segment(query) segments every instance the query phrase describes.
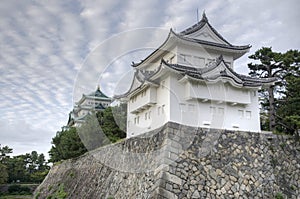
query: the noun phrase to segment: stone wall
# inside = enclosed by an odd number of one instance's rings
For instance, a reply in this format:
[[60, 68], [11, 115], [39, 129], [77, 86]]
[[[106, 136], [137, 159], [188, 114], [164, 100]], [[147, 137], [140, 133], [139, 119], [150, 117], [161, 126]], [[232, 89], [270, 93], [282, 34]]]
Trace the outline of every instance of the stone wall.
[[35, 192], [36, 198], [42, 198], [64, 196], [68, 198], [190, 198], [281, 198], [300, 198], [300, 145], [291, 138], [279, 135], [244, 132], [238, 132], [195, 128], [172, 123], [168, 123], [163, 127], [141, 136], [128, 139], [118, 143], [103, 147], [88, 153], [76, 159], [65, 161], [53, 167], [44, 181]]

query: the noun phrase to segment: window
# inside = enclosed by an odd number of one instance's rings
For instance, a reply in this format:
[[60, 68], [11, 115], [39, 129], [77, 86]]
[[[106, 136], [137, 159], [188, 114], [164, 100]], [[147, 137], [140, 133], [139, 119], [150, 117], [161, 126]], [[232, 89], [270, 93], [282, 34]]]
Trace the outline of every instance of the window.
[[165, 105], [162, 105], [162, 114], [166, 113], [165, 112]]
[[189, 104], [188, 107], [188, 111], [190, 112], [194, 112], [195, 110], [195, 105], [193, 104]]
[[253, 96], [256, 97], [256, 91], [253, 91]]
[[138, 96], [133, 96], [131, 100], [132, 104], [133, 103], [136, 101], [137, 97]]
[[218, 91], [222, 91], [223, 93], [224, 89], [222, 84], [217, 84], [216, 86]]
[[216, 107], [212, 106], [210, 106], [210, 112], [211, 114], [215, 114], [216, 112]]
[[134, 118], [134, 124], [139, 124], [139, 116], [138, 116]]
[[246, 111], [245, 113], [245, 117], [248, 119], [252, 118], [251, 117], [251, 111]]
[[179, 56], [179, 60], [178, 61], [182, 63], [189, 64], [191, 64], [191, 55], [181, 54]]
[[238, 110], [238, 114], [239, 118], [243, 118], [244, 116], [244, 111], [242, 110]]
[[145, 115], [145, 119], [146, 121], [148, 117], [148, 113], [146, 111]]
[[186, 55], [185, 57], [185, 61], [188, 65], [192, 65], [192, 56], [190, 55]]
[[180, 105], [180, 110], [183, 112], [187, 111], [186, 110], [186, 104], [182, 103], [178, 104]]
[[145, 90], [141, 92], [141, 97], [144, 97], [146, 94], [146, 90]]
[[150, 117], [151, 113], [151, 112], [150, 110], [148, 114], [148, 119], [152, 118]]
[[218, 114], [220, 115], [224, 115], [224, 108], [220, 107], [218, 109]]
[[226, 92], [229, 92], [229, 85], [225, 85], [225, 88]]
[[204, 67], [205, 63], [205, 59], [200, 57], [195, 56], [194, 59], [194, 64], [199, 67]]

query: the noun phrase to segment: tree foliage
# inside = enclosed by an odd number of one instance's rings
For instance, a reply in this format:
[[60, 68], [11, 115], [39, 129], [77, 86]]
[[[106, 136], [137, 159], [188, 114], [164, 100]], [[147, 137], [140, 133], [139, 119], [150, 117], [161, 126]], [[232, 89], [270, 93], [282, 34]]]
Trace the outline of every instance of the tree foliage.
[[[283, 79], [285, 71], [285, 68], [282, 61], [282, 53], [273, 52], [271, 48], [263, 47], [255, 52], [254, 54], [249, 56], [249, 58], [261, 63], [249, 63], [248, 66], [250, 70], [249, 74], [253, 77], [266, 78], [270, 78], [274, 77]], [[275, 123], [276, 101], [275, 95], [278, 88], [282, 86], [282, 81], [278, 81], [275, 85], [260, 89], [260, 93], [262, 101], [262, 109], [269, 111], [269, 116], [268, 120], [269, 122], [269, 126], [268, 130], [274, 130], [276, 122]]]
[[49, 171], [50, 167], [47, 164], [43, 154], [39, 154], [35, 151], [30, 152], [32, 153], [27, 153], [22, 155], [14, 156], [15, 157], [9, 159], [8, 163], [9, 173], [9, 182], [29, 182], [40, 183], [45, 177]]
[[127, 108], [126, 104], [122, 104], [115, 107], [108, 107], [103, 111], [95, 113], [88, 115], [84, 123], [78, 128], [72, 127], [67, 130], [63, 130], [58, 132], [54, 138], [52, 138], [52, 142], [53, 146], [49, 152], [50, 156], [50, 160], [48, 161], [55, 162], [71, 158], [77, 157], [88, 151], [93, 150], [97, 148], [117, 141], [122, 138], [126, 138], [126, 112]]
[[115, 142], [122, 138], [126, 138], [126, 117], [127, 111], [126, 113], [127, 108], [126, 104], [121, 104], [118, 106], [113, 107], [109, 107], [102, 112], [98, 112], [97, 116], [100, 126], [103, 131], [103, 132], [108, 138], [111, 142]]
[[81, 140], [86, 148], [90, 151], [102, 146], [106, 145], [110, 143], [110, 141], [106, 135], [104, 133], [95, 114], [90, 114], [86, 119], [85, 123], [83, 123], [78, 129], [77, 127], [77, 131]]
[[8, 179], [8, 175], [7, 168], [4, 164], [0, 163], [0, 184], [2, 184], [6, 183]]
[[279, 107], [277, 113], [278, 118], [280, 118], [279, 123], [281, 123], [280, 130], [285, 131], [291, 134], [295, 134], [299, 136], [298, 132], [300, 128], [300, 70], [299, 66], [300, 60], [300, 52], [295, 50], [291, 50], [286, 53], [286, 58], [285, 62], [290, 63], [290, 69], [286, 75], [285, 80], [286, 85], [284, 91], [282, 91], [283, 97], [279, 101]]
[[13, 149], [6, 146], [2, 147], [0, 146], [0, 152], [1, 156], [0, 163], [0, 184], [3, 183], [21, 182], [40, 183], [44, 179], [48, 172], [50, 168], [47, 164], [44, 154], [39, 154], [35, 151], [21, 155], [10, 157], [9, 154], [13, 152]]
[[262, 89], [260, 91], [262, 109], [263, 114], [268, 113], [268, 117], [264, 121], [269, 123], [268, 125], [262, 124], [265, 130], [278, 130], [290, 132], [295, 130], [297, 128], [299, 115], [299, 64], [300, 51], [296, 50], [290, 50], [284, 53], [274, 52], [273, 53], [272, 48], [264, 47], [256, 51], [253, 55], [248, 56], [257, 63], [249, 63], [250, 75], [254, 77], [265, 78], [275, 77], [279, 80], [276, 84]]
[[70, 129], [57, 132], [55, 137], [53, 138], [52, 139], [52, 143], [53, 145], [49, 152], [50, 158], [49, 162], [56, 162], [58, 161], [67, 159], [77, 157], [86, 152], [87, 151], [80, 139], [79, 135], [78, 135], [75, 127], [71, 127]]
[[0, 145], [0, 184], [6, 183], [8, 179], [9, 173], [8, 175], [7, 163], [10, 157], [9, 154], [12, 153], [13, 150], [7, 146], [1, 147], [1, 143]]

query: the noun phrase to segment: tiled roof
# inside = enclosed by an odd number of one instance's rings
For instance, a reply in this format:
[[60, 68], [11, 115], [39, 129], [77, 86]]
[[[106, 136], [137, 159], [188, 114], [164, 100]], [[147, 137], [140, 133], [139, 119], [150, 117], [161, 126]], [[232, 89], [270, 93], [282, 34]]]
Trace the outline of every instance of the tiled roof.
[[[230, 49], [241, 50], [249, 49], [251, 47], [250, 45], [238, 46], [233, 45], [223, 38], [213, 27], [208, 21], [208, 18], [207, 18], [205, 13], [203, 13], [202, 18], [199, 22], [177, 34], [181, 39], [184, 39], [193, 42], [201, 44], [219, 47]], [[206, 40], [193, 39], [186, 36], [189, 35], [199, 30], [205, 26], [207, 24], [210, 28], [214, 33], [215, 33], [217, 37], [226, 43], [227, 44], [221, 44], [213, 42], [205, 41]]]
[[[204, 13], [201, 20], [196, 24], [179, 33], [176, 33], [171, 29], [169, 34], [168, 37], [163, 44], [144, 59], [137, 63], [132, 62], [132, 67], [136, 67], [140, 65], [146, 60], [158, 51], [163, 45], [167, 43], [168, 40], [172, 35], [178, 38], [178, 39], [203, 45], [207, 46], [208, 47], [215, 47], [237, 51], [240, 51], [240, 53], [244, 53], [248, 51], [251, 47], [251, 45], [243, 45], [239, 46], [237, 45], [233, 45], [223, 38], [210, 24], [205, 14], [206, 13]], [[201, 29], [206, 23], [210, 28], [216, 35], [218, 38], [225, 42], [225, 44], [223, 43], [219, 43], [193, 38], [187, 36]]]
[[108, 98], [109, 100], [109, 97], [108, 97], [101, 91], [99, 85], [96, 91], [89, 94], [86, 96], [92, 96], [95, 97], [93, 96], [97, 97]]
[[[262, 84], [267, 84], [275, 82], [277, 78], [255, 78], [239, 74], [232, 70], [225, 62], [221, 54], [216, 60], [216, 61], [209, 64], [208, 67], [202, 68], [195, 68], [195, 67], [178, 64], [171, 64], [162, 59], [159, 68], [155, 71], [142, 71], [136, 68], [135, 78], [136, 76], [141, 82], [140, 86], [133, 90], [130, 89], [125, 93], [121, 95], [113, 96], [118, 99], [125, 97], [132, 92], [139, 88], [143, 85], [145, 81], [154, 81], [150, 79], [160, 72], [162, 68], [162, 65], [166, 66], [171, 69], [180, 73], [183, 75], [186, 75], [195, 79], [206, 81], [211, 81], [216, 80], [219, 78], [229, 78], [238, 84], [242, 86], [253, 87], [258, 87], [264, 85]], [[204, 75], [211, 71], [220, 66], [222, 62], [225, 66], [225, 70], [220, 71], [218, 74], [207, 76]]]
[[252, 86], [257, 87], [255, 86], [260, 86], [265, 83], [271, 83], [276, 81], [276, 78], [255, 78], [239, 74], [232, 70], [224, 61], [222, 56], [220, 56], [216, 61], [209, 65], [209, 67], [199, 69], [190, 66], [186, 66], [178, 64], [170, 64], [163, 60], [162, 59], [162, 63], [172, 69], [196, 79], [209, 80], [213, 80], [217, 79], [221, 77], [225, 77], [233, 79], [236, 83], [240, 84], [234, 77], [226, 72], [226, 70], [222, 71], [218, 74], [214, 76], [204, 77], [202, 76], [206, 73], [213, 70], [217, 67], [223, 62], [227, 70], [239, 79], [241, 80], [243, 85], [246, 86]]
[[144, 83], [157, 84], [148, 79], [156, 73], [153, 71], [144, 71], [137, 69], [136, 70], [134, 76], [140, 83], [138, 87], [134, 89], [133, 88], [133, 80], [131, 85], [129, 89], [126, 93], [118, 95], [114, 95], [113, 98], [115, 99], [119, 99], [125, 97], [129, 94], [141, 88], [146, 84]]
[[100, 103], [98, 104], [93, 108], [96, 110], [104, 110], [106, 108]]
[[205, 12], [203, 12], [202, 19], [196, 24], [195, 24], [192, 26], [186, 29], [181, 32], [180, 31], [180, 35], [188, 35], [193, 33], [199, 30], [206, 24], [211, 28], [211, 29], [219, 38], [230, 46], [234, 46], [231, 44], [226, 40], [212, 27], [208, 21], [208, 17], [207, 19]]

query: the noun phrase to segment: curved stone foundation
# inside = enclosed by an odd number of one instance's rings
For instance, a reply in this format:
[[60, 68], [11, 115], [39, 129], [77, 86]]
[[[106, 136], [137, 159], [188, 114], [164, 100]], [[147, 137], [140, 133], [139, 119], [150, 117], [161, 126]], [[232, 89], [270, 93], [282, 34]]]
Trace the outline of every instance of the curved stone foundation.
[[208, 129], [203, 129], [180, 125], [175, 123], [168, 123], [161, 128], [138, 137], [134, 137], [111, 145], [100, 148], [75, 159], [65, 161], [53, 167], [44, 181], [35, 192], [36, 198], [46, 198], [50, 196], [56, 197], [60, 194], [70, 198], [122, 198], [126, 199], [133, 198], [194, 198], [273, 198], [281, 196], [288, 198], [300, 198], [300, 145], [290, 137], [268, 134]]

